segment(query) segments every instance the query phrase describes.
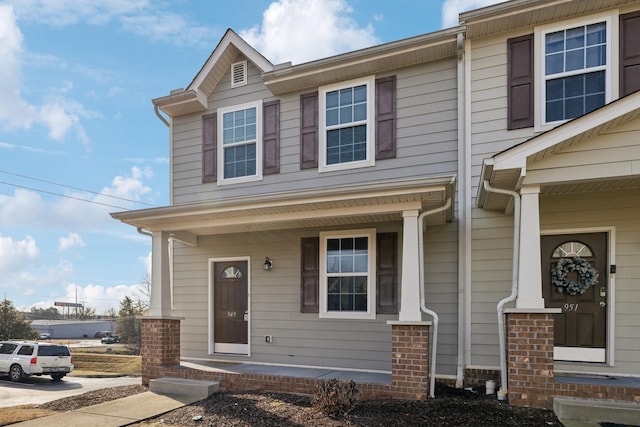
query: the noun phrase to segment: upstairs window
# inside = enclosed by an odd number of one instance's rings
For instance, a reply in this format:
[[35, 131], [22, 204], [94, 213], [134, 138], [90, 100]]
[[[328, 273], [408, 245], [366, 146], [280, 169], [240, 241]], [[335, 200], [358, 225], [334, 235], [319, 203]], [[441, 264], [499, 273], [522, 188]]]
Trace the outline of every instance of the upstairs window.
[[375, 111], [374, 79], [370, 78], [365, 80], [353, 81], [338, 85], [327, 86], [320, 89], [320, 160], [319, 171], [325, 171], [370, 166], [374, 165], [374, 123]]
[[610, 20], [600, 20], [586, 22], [560, 29], [552, 27], [541, 32], [539, 40], [542, 60], [540, 66], [540, 74], [542, 78], [541, 93], [542, 123], [545, 124], [570, 120], [588, 113], [604, 105], [611, 100], [611, 52]]
[[219, 157], [218, 180], [220, 184], [236, 182], [254, 181], [262, 178], [262, 162], [261, 158], [262, 152], [261, 141], [262, 117], [262, 103], [258, 102], [244, 105], [225, 108], [218, 110], [218, 130], [220, 134], [218, 140], [218, 152], [222, 153]]

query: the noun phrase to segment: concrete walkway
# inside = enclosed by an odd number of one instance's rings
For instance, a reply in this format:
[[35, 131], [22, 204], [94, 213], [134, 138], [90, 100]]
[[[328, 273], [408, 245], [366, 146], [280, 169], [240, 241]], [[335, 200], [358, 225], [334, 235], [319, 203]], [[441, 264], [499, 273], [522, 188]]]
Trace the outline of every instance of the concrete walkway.
[[162, 414], [203, 399], [201, 397], [181, 396], [171, 396], [162, 395], [151, 392], [144, 392], [138, 394], [104, 403], [50, 416], [14, 424], [12, 426], [31, 427], [50, 427], [54, 426], [77, 427], [112, 427], [123, 426], [142, 421]]

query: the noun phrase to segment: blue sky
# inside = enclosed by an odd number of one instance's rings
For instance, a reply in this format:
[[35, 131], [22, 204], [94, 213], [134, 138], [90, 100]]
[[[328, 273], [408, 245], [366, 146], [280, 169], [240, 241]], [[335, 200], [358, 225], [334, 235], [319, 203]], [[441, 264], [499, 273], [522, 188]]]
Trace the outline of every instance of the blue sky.
[[57, 301], [81, 302], [101, 313], [112, 307], [117, 309], [123, 297], [132, 294], [149, 270], [151, 239], [110, 218], [109, 212], [167, 205], [169, 201], [168, 168], [168, 130], [154, 115], [151, 100], [190, 83], [229, 26], [276, 64], [291, 61], [295, 64], [351, 50], [422, 34], [457, 24], [457, 13], [490, 4], [496, 0], [249, 0], [242, 2], [203, 1], [123, 0], [0, 0], [0, 297], [12, 300], [18, 308], [48, 307]]

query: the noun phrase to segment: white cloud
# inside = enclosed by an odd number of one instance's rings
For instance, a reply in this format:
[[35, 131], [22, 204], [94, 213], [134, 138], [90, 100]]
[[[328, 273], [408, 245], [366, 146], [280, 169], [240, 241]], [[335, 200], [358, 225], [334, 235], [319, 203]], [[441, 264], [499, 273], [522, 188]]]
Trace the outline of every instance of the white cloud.
[[459, 25], [459, 14], [468, 11], [494, 4], [503, 2], [506, 0], [445, 0], [445, 1], [442, 7], [442, 24], [443, 28], [453, 27]]
[[263, 14], [262, 24], [240, 32], [240, 36], [274, 63], [289, 62], [299, 63], [369, 46], [380, 43], [371, 26], [362, 27], [350, 16], [352, 10], [345, 0], [279, 0], [272, 3]]
[[73, 247], [85, 247], [86, 245], [80, 235], [72, 232], [67, 235], [66, 237], [62, 237], [58, 239], [59, 245], [59, 250], [64, 251], [69, 249]]
[[83, 287], [75, 284], [70, 284], [66, 286], [66, 296], [65, 300], [71, 302], [75, 302], [76, 294], [78, 302], [82, 302], [87, 306], [95, 309], [97, 314], [100, 314], [111, 308], [119, 309], [120, 301], [126, 296], [131, 297], [138, 288], [139, 284], [129, 285], [122, 284], [114, 286], [106, 286], [95, 284], [90, 284]]
[[84, 145], [88, 144], [89, 140], [80, 122], [81, 115], [87, 117], [92, 116], [79, 103], [69, 100], [66, 95], [73, 86], [67, 81], [61, 89], [56, 90], [38, 106], [23, 99], [20, 88], [22, 83], [21, 73], [22, 59], [24, 54], [22, 45], [23, 37], [17, 23], [12, 5], [0, 4], [0, 124], [7, 128], [20, 128], [29, 129], [35, 124], [43, 125], [48, 128], [49, 136], [55, 140], [63, 140], [72, 129], [77, 137]]
[[[123, 199], [138, 201], [145, 195], [151, 193], [151, 189], [144, 184], [144, 179], [152, 177], [152, 171], [148, 168], [142, 169], [134, 166], [129, 174], [115, 177], [110, 185], [102, 189], [101, 194], [84, 193], [79, 191], [65, 194], [69, 197], [59, 197], [51, 200], [42, 198], [38, 192], [24, 189], [16, 189], [13, 195], [0, 195], [0, 226], [10, 227], [21, 226], [55, 229], [60, 227], [94, 229], [112, 225], [113, 221], [108, 214], [119, 209], [124, 210], [133, 208], [134, 204]], [[94, 203], [84, 202], [76, 199], [87, 200]], [[108, 195], [121, 198], [116, 200]]]
[[210, 47], [211, 42], [219, 31], [188, 20], [181, 15], [163, 10], [167, 6], [162, 3], [148, 0], [104, 0], [98, 1], [76, 0], [55, 1], [47, 0], [11, 0], [19, 19], [40, 24], [60, 27], [82, 23], [100, 26], [114, 21], [119, 23], [124, 31], [155, 41], [172, 44], [178, 46], [192, 46], [196, 45]]
[[15, 270], [20, 268], [38, 258], [39, 252], [36, 242], [31, 236], [27, 236], [22, 240], [15, 240], [10, 237], [0, 235], [0, 276], [5, 280], [8, 275], [12, 275]]

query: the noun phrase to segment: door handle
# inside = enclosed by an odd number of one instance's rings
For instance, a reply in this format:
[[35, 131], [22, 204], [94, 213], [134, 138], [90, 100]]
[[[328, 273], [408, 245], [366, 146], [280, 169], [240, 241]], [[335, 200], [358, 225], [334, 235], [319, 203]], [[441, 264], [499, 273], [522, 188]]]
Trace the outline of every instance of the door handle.
[[600, 307], [604, 308], [606, 306], [606, 302], [604, 301], [600, 301], [600, 304], [599, 302]]

